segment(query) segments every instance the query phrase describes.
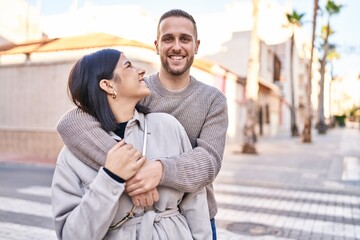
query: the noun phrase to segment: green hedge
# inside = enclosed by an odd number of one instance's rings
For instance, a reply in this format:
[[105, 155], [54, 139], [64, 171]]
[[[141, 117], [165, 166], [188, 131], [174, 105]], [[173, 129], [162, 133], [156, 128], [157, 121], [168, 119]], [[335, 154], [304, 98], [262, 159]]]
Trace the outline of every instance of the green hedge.
[[335, 115], [335, 120], [338, 125], [338, 126], [343, 127], [345, 126], [345, 123], [346, 115]]

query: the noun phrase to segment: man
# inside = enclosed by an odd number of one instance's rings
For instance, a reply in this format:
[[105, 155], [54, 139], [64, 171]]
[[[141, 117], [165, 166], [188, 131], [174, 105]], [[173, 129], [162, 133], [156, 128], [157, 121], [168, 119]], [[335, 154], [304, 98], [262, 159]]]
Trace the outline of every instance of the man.
[[[150, 112], [165, 112], [175, 116], [184, 127], [192, 144], [193, 150], [182, 155], [164, 159], [160, 155], [158, 161], [147, 161], [133, 178], [126, 183], [126, 189], [134, 202], [138, 201], [142, 205], [152, 205], [152, 190], [160, 184], [187, 192], [193, 192], [206, 187], [209, 210], [214, 239], [216, 239], [215, 216], [217, 212], [217, 207], [212, 184], [220, 170], [225, 144], [228, 122], [226, 98], [219, 90], [198, 81], [190, 75], [190, 69], [198, 50], [200, 43], [198, 39], [196, 23], [192, 16], [181, 10], [174, 9], [164, 13], [159, 20], [155, 43], [157, 54], [160, 55], [161, 67], [159, 72], [149, 76], [146, 80], [152, 94], [143, 100], [142, 104], [150, 108]], [[70, 110], [58, 124], [58, 130], [64, 142], [77, 157], [89, 165], [97, 169], [104, 164], [106, 154], [116, 142], [104, 131], [96, 120], [87, 114], [78, 110]], [[77, 135], [77, 141], [72, 140], [73, 135]]]

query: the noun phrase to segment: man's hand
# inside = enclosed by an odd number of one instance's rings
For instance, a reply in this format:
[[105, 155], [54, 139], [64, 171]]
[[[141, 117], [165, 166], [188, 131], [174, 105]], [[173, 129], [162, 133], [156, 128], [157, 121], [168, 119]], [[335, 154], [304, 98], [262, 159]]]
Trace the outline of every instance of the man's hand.
[[153, 189], [145, 193], [140, 194], [132, 197], [131, 198], [134, 205], [144, 207], [142, 208], [154, 206], [153, 205], [154, 203], [159, 200], [159, 196], [158, 192], [156, 188]]
[[133, 177], [126, 182], [126, 190], [128, 193], [130, 197], [144, 193], [145, 193], [157, 187], [159, 184], [162, 177], [163, 171], [163, 167], [161, 162], [159, 161], [151, 161], [147, 160], [141, 167]]

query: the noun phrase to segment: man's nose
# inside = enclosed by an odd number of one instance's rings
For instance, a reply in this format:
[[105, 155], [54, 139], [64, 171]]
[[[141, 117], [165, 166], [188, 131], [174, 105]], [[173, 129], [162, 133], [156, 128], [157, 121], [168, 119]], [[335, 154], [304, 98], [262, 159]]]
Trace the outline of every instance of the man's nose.
[[180, 50], [181, 48], [181, 44], [180, 40], [175, 40], [174, 42], [173, 49], [176, 50]]

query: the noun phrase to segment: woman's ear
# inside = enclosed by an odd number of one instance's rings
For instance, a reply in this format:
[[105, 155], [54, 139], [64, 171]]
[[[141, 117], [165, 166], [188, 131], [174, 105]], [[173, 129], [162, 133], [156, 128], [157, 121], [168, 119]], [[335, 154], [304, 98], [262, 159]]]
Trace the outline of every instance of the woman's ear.
[[109, 80], [103, 79], [101, 81], [100, 79], [99, 86], [99, 87], [107, 93], [110, 94], [113, 92], [113, 88]]

